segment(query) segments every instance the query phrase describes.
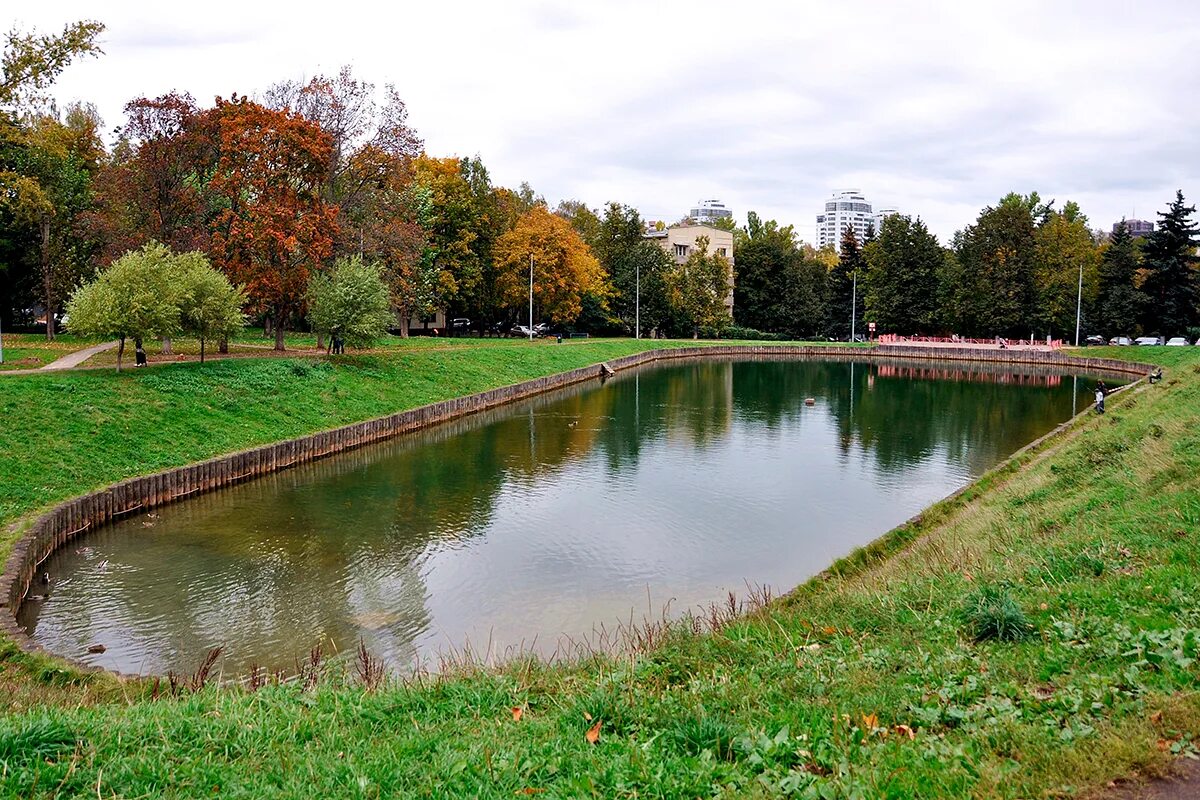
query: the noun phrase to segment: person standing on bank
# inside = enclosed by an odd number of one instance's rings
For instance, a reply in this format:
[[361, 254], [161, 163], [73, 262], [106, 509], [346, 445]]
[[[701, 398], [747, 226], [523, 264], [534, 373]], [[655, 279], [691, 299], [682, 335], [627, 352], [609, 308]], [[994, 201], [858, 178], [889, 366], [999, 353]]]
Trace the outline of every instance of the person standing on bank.
[[1095, 396], [1095, 407], [1098, 414], [1103, 414], [1105, 411], [1104, 405], [1105, 397], [1105, 393], [1103, 383], [1097, 385]]

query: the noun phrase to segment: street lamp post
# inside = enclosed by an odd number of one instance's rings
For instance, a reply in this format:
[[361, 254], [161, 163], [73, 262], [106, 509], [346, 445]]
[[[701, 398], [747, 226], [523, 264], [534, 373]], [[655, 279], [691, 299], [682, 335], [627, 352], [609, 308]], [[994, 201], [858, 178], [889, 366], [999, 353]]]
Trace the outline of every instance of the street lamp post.
[[1082, 280], [1083, 280], [1083, 264], [1081, 260], [1079, 268], [1079, 272], [1077, 296], [1077, 314], [1075, 336], [1075, 346], [1079, 348], [1080, 342], [1081, 314]]
[[530, 268], [528, 309], [529, 309], [528, 323], [529, 327], [529, 340], [533, 341], [533, 324], [532, 320], [533, 302], [533, 288], [534, 266], [534, 256], [530, 252]]
[[635, 263], [635, 339], [640, 339], [640, 262]]

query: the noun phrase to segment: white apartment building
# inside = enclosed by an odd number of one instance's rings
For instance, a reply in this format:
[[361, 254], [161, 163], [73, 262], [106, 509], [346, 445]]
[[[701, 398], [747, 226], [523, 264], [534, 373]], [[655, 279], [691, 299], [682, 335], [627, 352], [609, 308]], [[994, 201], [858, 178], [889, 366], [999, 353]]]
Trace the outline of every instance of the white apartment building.
[[869, 231], [874, 230], [877, 234], [885, 217], [899, 212], [894, 208], [883, 208], [875, 212], [872, 205], [861, 192], [854, 190], [846, 190], [833, 195], [825, 203], [824, 213], [816, 216], [816, 244], [818, 248], [830, 245], [836, 250], [840, 249], [840, 242], [845, 230], [851, 228], [860, 242], [866, 238]]
[[717, 199], [701, 200], [689, 210], [688, 217], [697, 224], [711, 224], [720, 218], [732, 218], [732, 211]]

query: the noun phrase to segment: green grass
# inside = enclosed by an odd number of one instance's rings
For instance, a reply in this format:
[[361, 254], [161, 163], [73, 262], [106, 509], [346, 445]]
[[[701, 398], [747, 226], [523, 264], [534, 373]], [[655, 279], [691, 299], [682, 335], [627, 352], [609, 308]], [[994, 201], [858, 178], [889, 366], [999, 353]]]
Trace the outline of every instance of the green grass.
[[[555, 667], [528, 661], [365, 691], [349, 669], [332, 668], [317, 682], [179, 692], [78, 673], [0, 643], [0, 697], [12, 697], [0, 724], [0, 793], [6, 796], [235, 797], [687, 797], [986, 798], [1064, 797], [1091, 791], [1122, 775], [1160, 772], [1174, 754], [1194, 754], [1200, 719], [1200, 351], [1120, 348], [1116, 355], [1169, 364], [1167, 380], [1112, 397], [1108, 415], [1087, 417], [1073, 432], [988, 474], [971, 491], [939, 505], [771, 605], [706, 632], [660, 631], [657, 646]], [[259, 361], [157, 369], [130, 377], [78, 373], [57, 388], [40, 377], [25, 383], [41, 411], [18, 409], [24, 427], [45, 424], [71, 443], [57, 450], [76, 472], [59, 480], [11, 449], [46, 444], [37, 434], [0, 431], [8, 518], [130, 470], [291, 434], [304, 424], [345, 422], [388, 403], [413, 404], [629, 351], [631, 342], [596, 342], [595, 349], [543, 347], [414, 351], [337, 362]], [[981, 638], [972, 611], [994, 616], [1027, 627], [1023, 636]], [[67, 457], [102, 434], [87, 405], [110, 426], [137, 423], [93, 450], [97, 465]], [[296, 409], [281, 410], [280, 396], [296, 398]], [[584, 735], [599, 721], [598, 742]]]
[[64, 333], [59, 335], [54, 341], [47, 341], [44, 334], [20, 334], [4, 333], [3, 338], [4, 362], [0, 364], [0, 370], [37, 369], [63, 356], [94, 343], [95, 341]]

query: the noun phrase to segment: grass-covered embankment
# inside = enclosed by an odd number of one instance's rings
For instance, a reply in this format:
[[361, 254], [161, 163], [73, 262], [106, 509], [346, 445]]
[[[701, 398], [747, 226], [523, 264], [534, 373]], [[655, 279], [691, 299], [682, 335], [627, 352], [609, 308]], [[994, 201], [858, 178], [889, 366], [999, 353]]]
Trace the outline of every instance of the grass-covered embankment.
[[[1200, 619], [1197, 542], [1200, 531], [1200, 363], [1193, 354], [1162, 349], [1118, 354], [1175, 363], [1165, 383], [1129, 391], [1074, 433], [987, 476], [973, 489], [765, 610], [705, 635], [677, 632], [649, 651], [562, 667], [529, 664], [365, 692], [353, 676], [243, 690], [214, 688], [151, 701], [146, 686], [93, 692], [70, 684], [79, 677], [9, 651], [6, 663], [22, 665], [21, 711], [0, 719], [0, 792], [21, 796], [176, 796], [693, 797], [698, 796], [921, 797], [1026, 797], [1067, 795], [1139, 769], [1160, 769], [1172, 752], [1189, 752], [1200, 727], [1197, 656]], [[1004, 622], [1021, 641], [976, 641], [977, 623]], [[972, 620], [964, 613], [982, 593], [993, 599]], [[585, 734], [599, 722], [595, 744]]]

